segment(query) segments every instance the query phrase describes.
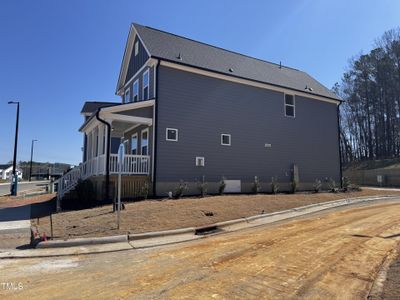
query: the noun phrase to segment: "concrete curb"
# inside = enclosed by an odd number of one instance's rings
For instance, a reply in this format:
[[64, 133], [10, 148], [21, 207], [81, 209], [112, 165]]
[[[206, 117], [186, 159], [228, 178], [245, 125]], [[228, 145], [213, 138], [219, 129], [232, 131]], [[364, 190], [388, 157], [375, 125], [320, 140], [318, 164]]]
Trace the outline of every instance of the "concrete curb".
[[[194, 235], [199, 228], [190, 227], [179, 229], [145, 233], [114, 236], [93, 238], [82, 238], [60, 241], [51, 241], [41, 242], [37, 244], [36, 248], [43, 249], [72, 247], [96, 245], [125, 242], [129, 244], [134, 248], [139, 249], [171, 244], [197, 239], [202, 237]], [[257, 215], [245, 218], [230, 220], [216, 223], [205, 226], [203, 228], [213, 227], [220, 229], [225, 228], [224, 232], [234, 231], [243, 228], [249, 228], [276, 222], [280, 220], [288, 220], [297, 217], [325, 210], [344, 206], [370, 202], [380, 200], [389, 200], [399, 198], [399, 196], [378, 196], [374, 197], [361, 197], [337, 200], [313, 204], [291, 209], [265, 214]], [[243, 223], [247, 223], [247, 225], [236, 228]], [[283, 216], [279, 220], [279, 216], [287, 214], [287, 217]], [[93, 253], [100, 253], [99, 250]], [[227, 229], [232, 226], [231, 230]], [[137, 243], [135, 246], [135, 240]]]
[[119, 235], [117, 236], [102, 237], [92, 238], [79, 238], [68, 240], [64, 240], [58, 241], [60, 240], [47, 241], [39, 242], [35, 247], [41, 249], [48, 248], [58, 248], [71, 247], [91, 245], [106, 244], [113, 243], [128, 242], [128, 235]]
[[129, 234], [128, 236], [128, 240], [131, 241], [144, 239], [158, 237], [162, 237], [174, 235], [178, 235], [191, 233], [194, 234], [196, 229], [197, 228], [191, 227], [187, 228], [177, 229], [172, 230], [162, 231], [159, 231], [146, 233], [134, 234]]

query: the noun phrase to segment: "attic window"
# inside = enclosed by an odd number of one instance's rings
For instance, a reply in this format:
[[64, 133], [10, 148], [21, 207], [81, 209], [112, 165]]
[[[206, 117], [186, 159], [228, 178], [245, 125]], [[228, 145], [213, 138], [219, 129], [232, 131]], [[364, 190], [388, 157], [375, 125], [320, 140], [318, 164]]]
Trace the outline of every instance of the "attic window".
[[134, 55], [137, 56], [139, 51], [139, 41], [137, 41], [135, 42], [134, 51]]

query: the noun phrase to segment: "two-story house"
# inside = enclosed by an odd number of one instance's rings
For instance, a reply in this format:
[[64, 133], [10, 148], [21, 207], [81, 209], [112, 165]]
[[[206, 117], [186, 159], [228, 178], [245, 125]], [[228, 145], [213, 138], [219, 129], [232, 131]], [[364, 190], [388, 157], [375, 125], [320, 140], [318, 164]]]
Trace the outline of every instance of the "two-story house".
[[189, 194], [199, 193], [195, 182], [206, 179], [209, 193], [215, 193], [222, 177], [226, 178], [226, 192], [250, 192], [255, 175], [260, 179], [263, 191], [269, 191], [271, 177], [276, 177], [282, 190], [288, 188], [294, 172], [299, 180], [301, 190], [311, 188], [316, 179], [324, 180], [328, 177], [340, 182], [341, 174], [338, 135], [338, 108], [341, 101], [337, 96], [305, 72], [251, 57], [138, 24], [132, 24], [125, 50], [115, 93], [121, 97], [121, 103], [95, 102], [86, 102], [82, 110], [85, 120], [80, 129], [84, 136], [83, 163], [61, 179], [60, 192], [61, 196], [75, 185], [77, 178], [88, 178], [97, 184], [100, 197], [107, 197], [107, 186], [114, 186], [117, 172], [117, 150], [121, 141], [125, 143], [126, 153], [123, 169], [124, 196], [136, 196], [143, 183], [144, 178], [148, 177], [151, 183], [151, 195], [164, 197], [170, 191], [174, 191], [180, 180], [188, 182]]

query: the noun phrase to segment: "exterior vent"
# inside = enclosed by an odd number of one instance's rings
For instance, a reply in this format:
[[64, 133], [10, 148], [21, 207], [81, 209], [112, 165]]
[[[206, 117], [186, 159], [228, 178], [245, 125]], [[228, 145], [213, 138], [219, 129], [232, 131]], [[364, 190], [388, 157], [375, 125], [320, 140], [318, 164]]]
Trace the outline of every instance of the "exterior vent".
[[176, 58], [179, 60], [182, 60], [182, 57], [180, 52]]
[[229, 68], [229, 72], [233, 73], [231, 72], [233, 72], [233, 68]]

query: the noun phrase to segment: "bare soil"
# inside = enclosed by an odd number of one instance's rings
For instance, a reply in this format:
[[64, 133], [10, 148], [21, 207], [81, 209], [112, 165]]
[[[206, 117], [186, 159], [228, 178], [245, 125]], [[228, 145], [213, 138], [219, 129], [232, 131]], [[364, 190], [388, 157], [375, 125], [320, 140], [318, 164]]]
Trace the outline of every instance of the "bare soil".
[[24, 288], [17, 291], [0, 289], [0, 299], [41, 299], [50, 297], [56, 299], [244, 299], [366, 299], [387, 255], [399, 246], [400, 238], [396, 236], [400, 231], [399, 217], [400, 213], [400, 202], [396, 200], [392, 202], [372, 203], [359, 207], [348, 207], [274, 225], [257, 227], [213, 236], [190, 242], [148, 249], [96, 254], [55, 257], [0, 260], [0, 282], [20, 282]]
[[[116, 213], [112, 213], [112, 205], [77, 211], [65, 212], [53, 215], [53, 238], [62, 239], [81, 237], [93, 237], [131, 233], [139, 233], [209, 225], [218, 222], [241, 218], [265, 213], [269, 213], [307, 205], [340, 199], [374, 195], [400, 195], [400, 191], [386, 191], [366, 189], [358, 192], [340, 193], [306, 193], [267, 195], [263, 194], [255, 195], [234, 195], [212, 196], [201, 198], [185, 198], [177, 200], [148, 200], [124, 204], [126, 209], [121, 212], [121, 225], [119, 231], [116, 227]], [[40, 234], [46, 233], [50, 237], [50, 218], [46, 217], [39, 220], [35, 219], [31, 220], [33, 227], [36, 227]]]
[[14, 196], [6, 196], [0, 197], [0, 208], [15, 207], [31, 204], [49, 201], [49, 200], [53, 199], [56, 195], [57, 194], [44, 194], [35, 196], [30, 197]]
[[400, 299], [400, 245], [397, 250], [398, 256], [390, 266], [387, 272], [386, 282], [385, 280], [381, 298], [384, 299]]

